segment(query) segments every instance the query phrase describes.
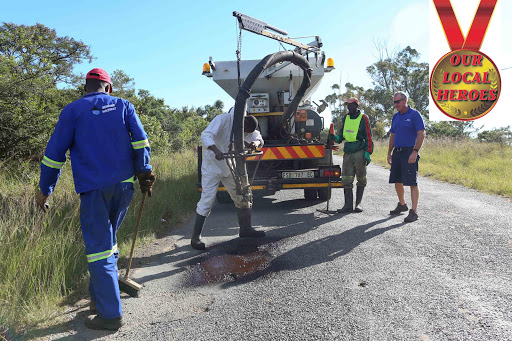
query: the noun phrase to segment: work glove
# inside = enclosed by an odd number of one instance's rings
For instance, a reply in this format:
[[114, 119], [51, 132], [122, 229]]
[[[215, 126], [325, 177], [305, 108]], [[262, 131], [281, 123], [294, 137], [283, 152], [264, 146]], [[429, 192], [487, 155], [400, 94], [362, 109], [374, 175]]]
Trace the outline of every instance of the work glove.
[[40, 189], [36, 193], [35, 198], [37, 206], [38, 206], [44, 211], [45, 211], [49, 208], [49, 204], [47, 200], [49, 196], [45, 195], [44, 196]]
[[371, 157], [370, 156], [371, 154], [369, 152], [365, 151], [364, 156], [366, 163], [366, 165], [369, 165], [371, 161]]
[[151, 171], [148, 173], [139, 173], [136, 175], [139, 182], [139, 183], [142, 193], [147, 193], [150, 198], [152, 194], [152, 187], [155, 181], [156, 181], [156, 177]]
[[328, 137], [328, 141], [332, 141], [336, 143], [339, 143], [339, 138], [337, 138], [337, 136], [333, 134], [329, 134]]
[[325, 149], [329, 149], [335, 151], [339, 151], [339, 148], [341, 147], [331, 144], [325, 144], [324, 147]]
[[248, 147], [250, 147], [248, 148], [254, 151], [257, 150], [260, 144], [260, 142], [258, 141], [254, 141], [250, 143]]

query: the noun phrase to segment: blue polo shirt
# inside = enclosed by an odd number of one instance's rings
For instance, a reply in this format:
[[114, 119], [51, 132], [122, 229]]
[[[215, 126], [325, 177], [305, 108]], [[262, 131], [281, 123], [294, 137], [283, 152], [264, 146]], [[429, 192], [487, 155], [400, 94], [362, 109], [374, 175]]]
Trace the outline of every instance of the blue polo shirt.
[[413, 147], [415, 144], [417, 136], [417, 132], [425, 129], [423, 120], [419, 112], [409, 107], [409, 108], [406, 112], [402, 114], [399, 112], [395, 113], [392, 119], [391, 129], [388, 131], [395, 134], [394, 143], [395, 148], [409, 147]]

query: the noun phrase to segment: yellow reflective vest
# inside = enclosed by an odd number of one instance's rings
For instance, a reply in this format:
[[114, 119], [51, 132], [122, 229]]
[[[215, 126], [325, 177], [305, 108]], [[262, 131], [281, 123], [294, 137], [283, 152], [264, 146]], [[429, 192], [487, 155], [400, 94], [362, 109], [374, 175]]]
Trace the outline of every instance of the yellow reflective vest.
[[345, 122], [343, 128], [343, 138], [348, 142], [353, 142], [357, 141], [357, 136], [361, 120], [364, 114], [360, 113], [355, 119], [351, 119], [350, 115], [346, 115]]

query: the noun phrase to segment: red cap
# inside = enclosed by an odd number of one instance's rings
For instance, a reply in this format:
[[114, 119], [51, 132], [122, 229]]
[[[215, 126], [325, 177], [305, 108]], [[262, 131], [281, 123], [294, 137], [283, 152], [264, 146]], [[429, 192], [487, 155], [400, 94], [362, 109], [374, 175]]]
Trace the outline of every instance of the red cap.
[[346, 104], [351, 103], [356, 103], [359, 107], [359, 103], [360, 104], [358, 99], [354, 97], [349, 98], [347, 101], [343, 102]]
[[98, 79], [98, 80], [107, 82], [111, 85], [110, 94], [112, 91], [112, 83], [110, 77], [106, 71], [100, 68], [94, 68], [87, 73], [86, 78], [87, 79]]

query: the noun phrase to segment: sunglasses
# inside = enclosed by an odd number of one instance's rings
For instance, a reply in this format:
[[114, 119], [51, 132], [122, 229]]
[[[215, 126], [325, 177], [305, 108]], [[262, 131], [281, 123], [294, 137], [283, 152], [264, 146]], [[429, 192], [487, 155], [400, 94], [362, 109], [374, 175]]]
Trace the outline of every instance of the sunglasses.
[[397, 100], [393, 101], [395, 105], [396, 104], [397, 104], [403, 100], [405, 99], [399, 99], [401, 100]]

